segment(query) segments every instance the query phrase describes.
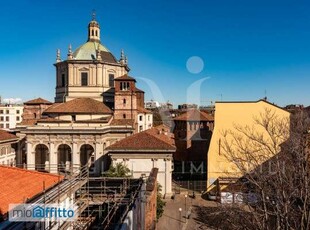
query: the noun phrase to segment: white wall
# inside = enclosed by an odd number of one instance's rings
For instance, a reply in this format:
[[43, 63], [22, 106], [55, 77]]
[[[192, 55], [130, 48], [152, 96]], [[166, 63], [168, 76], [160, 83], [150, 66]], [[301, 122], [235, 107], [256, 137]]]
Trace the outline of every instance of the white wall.
[[[144, 131], [151, 128], [153, 123], [153, 114], [138, 113], [137, 117], [138, 127], [138, 132]], [[141, 117], [142, 119], [139, 118]], [[142, 127], [142, 131], [141, 129]]]
[[[131, 171], [133, 178], [139, 178], [144, 173], [147, 177], [150, 173], [152, 168], [158, 168], [157, 180], [162, 187], [161, 193], [164, 195], [172, 194], [172, 156], [170, 153], [170, 157], [164, 158], [159, 158], [158, 155], [162, 155], [166, 156], [168, 154], [158, 154], [150, 153], [148, 158], [144, 155], [140, 157], [136, 154], [130, 157], [130, 154], [127, 154], [126, 157], [119, 155], [114, 154], [110, 154], [113, 160], [114, 158], [113, 164], [122, 163], [126, 165]], [[169, 158], [169, 160], [166, 159]]]
[[[7, 130], [15, 128], [17, 123], [20, 123], [22, 120], [23, 106], [11, 105], [5, 106], [7, 105], [1, 105], [0, 108], [0, 129], [2, 128]], [[9, 121], [6, 120], [8, 119]]]
[[0, 165], [9, 165], [7, 166], [14, 165], [15, 163], [15, 155], [16, 157], [15, 150], [9, 146], [11, 145], [9, 144], [1, 145], [0, 143]]

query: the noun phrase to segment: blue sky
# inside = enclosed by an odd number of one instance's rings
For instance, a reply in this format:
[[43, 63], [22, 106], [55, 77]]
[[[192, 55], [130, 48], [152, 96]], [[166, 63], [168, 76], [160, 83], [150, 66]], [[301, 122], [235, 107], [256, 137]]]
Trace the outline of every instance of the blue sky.
[[[1, 34], [0, 39], [0, 95], [4, 98], [20, 98], [26, 100], [41, 96], [52, 101], [55, 93], [55, 60], [57, 47], [62, 50], [62, 57], [65, 59], [69, 43], [75, 49], [87, 40], [87, 25], [91, 18], [91, 13], [94, 8], [97, 13], [97, 19], [101, 26], [101, 41], [118, 59], [121, 48], [127, 53], [131, 70], [130, 75], [137, 78], [145, 78], [154, 81], [162, 94], [161, 98], [152, 94], [152, 88], [141, 79], [137, 86], [146, 91], [146, 99], [169, 100], [176, 105], [187, 101], [187, 88], [195, 81], [208, 77], [201, 85], [201, 104], [208, 104], [212, 101], [221, 99], [226, 100], [256, 100], [265, 96], [265, 91], [270, 101], [282, 106], [293, 103], [309, 105], [310, 65], [310, 3], [305, 0], [280, 1], [276, 0], [186, 0], [112, 1], [100, 0], [84, 1], [80, 0], [72, 1], [51, 1], [6, 1], [1, 4], [0, 25]], [[205, 64], [202, 72], [195, 74], [189, 72], [185, 65], [191, 56], [199, 56]]]

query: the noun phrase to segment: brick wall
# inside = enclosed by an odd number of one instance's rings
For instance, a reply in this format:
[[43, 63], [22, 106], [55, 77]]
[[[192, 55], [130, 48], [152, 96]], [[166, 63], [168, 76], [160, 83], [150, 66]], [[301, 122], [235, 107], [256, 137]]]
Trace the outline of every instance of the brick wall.
[[145, 229], [149, 230], [153, 230], [156, 229], [156, 213], [157, 205], [156, 207], [157, 201], [157, 180], [158, 168], [153, 168], [147, 181], [146, 186], [146, 194], [147, 200], [146, 198], [145, 213]]

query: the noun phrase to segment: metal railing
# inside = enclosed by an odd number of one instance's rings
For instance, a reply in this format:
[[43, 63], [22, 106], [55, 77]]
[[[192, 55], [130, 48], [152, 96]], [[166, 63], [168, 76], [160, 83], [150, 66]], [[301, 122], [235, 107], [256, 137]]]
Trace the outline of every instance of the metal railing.
[[[43, 184], [44, 191], [26, 202], [26, 203], [30, 203], [34, 205], [39, 204], [43, 204], [60, 203], [66, 198], [68, 194], [74, 194], [77, 190], [81, 190], [82, 187], [88, 183], [89, 179], [89, 171], [87, 166], [81, 167], [71, 168], [71, 171], [64, 175], [58, 174], [64, 178], [59, 177], [58, 183], [52, 187], [45, 189]], [[58, 221], [49, 221], [49, 225], [44, 222], [37, 223], [35, 222], [30, 222], [26, 223], [22, 222], [16, 222], [9, 225], [7, 229], [31, 229], [36, 226], [40, 225], [40, 229], [51, 229], [57, 226], [57, 229], [61, 228], [62, 225], [70, 225], [73, 223], [65, 222], [61, 223]], [[76, 211], [82, 213], [88, 206], [88, 204], [83, 204], [76, 200], [74, 204], [78, 207]]]

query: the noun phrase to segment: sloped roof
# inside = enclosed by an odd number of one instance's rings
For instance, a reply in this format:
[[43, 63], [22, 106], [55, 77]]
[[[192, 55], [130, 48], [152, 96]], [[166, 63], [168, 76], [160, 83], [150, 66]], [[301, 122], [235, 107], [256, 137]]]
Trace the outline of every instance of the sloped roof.
[[174, 134], [170, 132], [170, 128], [167, 126], [162, 124], [162, 125], [157, 126], [147, 130], [145, 131], [147, 132], [158, 138], [167, 143], [173, 146], [175, 146]]
[[18, 124], [21, 125], [27, 125], [25, 126], [35, 125], [37, 123], [38, 119], [23, 119], [21, 123]]
[[63, 120], [58, 119], [50, 117], [44, 117], [46, 118], [42, 118], [37, 121], [37, 122], [50, 123], [71, 123], [71, 121]]
[[17, 139], [18, 137], [6, 131], [2, 130], [0, 130], [0, 141], [4, 141]]
[[13, 167], [1, 166], [0, 164], [0, 182], [1, 186], [0, 199], [0, 209], [3, 214], [7, 213], [9, 208], [9, 204], [19, 203], [23, 203], [27, 199], [29, 199], [42, 192], [43, 192], [43, 182], [45, 182], [45, 189], [47, 189], [58, 183], [64, 177], [42, 172], [32, 171]]
[[189, 110], [179, 116], [175, 118], [174, 119], [174, 120], [181, 121], [214, 121], [214, 117], [206, 112], [200, 110], [194, 109], [189, 109]]
[[78, 98], [64, 103], [60, 103], [45, 110], [44, 113], [47, 114], [111, 114], [112, 110], [103, 103], [93, 99], [89, 98]]
[[111, 125], [116, 126], [120, 125], [121, 126], [128, 125], [133, 126], [134, 122], [134, 120], [130, 119], [113, 119], [111, 123]]
[[146, 109], [141, 107], [137, 107], [137, 111], [141, 113], [147, 113], [152, 114], [152, 111]]
[[46, 104], [53, 104], [53, 103], [44, 99], [39, 97], [40, 98], [32, 99], [34, 100], [30, 100], [26, 102], [23, 103], [26, 105], [31, 105]]
[[135, 78], [132, 77], [127, 75], [128, 74], [126, 74], [122, 76], [114, 79], [115, 81], [124, 80], [135, 81], [136, 82]]
[[151, 128], [151, 129], [135, 134], [119, 141], [112, 145], [107, 148], [107, 150], [117, 151], [118, 150], [135, 150], [140, 151], [147, 150], [160, 151], [167, 150], [174, 151], [177, 149], [176, 148], [172, 143], [171, 137], [162, 132], [155, 128]]
[[111, 116], [98, 118], [99, 119], [94, 119], [82, 120], [78, 120], [74, 122], [76, 123], [108, 123], [112, 116], [111, 114]]
[[139, 92], [146, 93], [144, 91], [136, 87], [135, 92]]

